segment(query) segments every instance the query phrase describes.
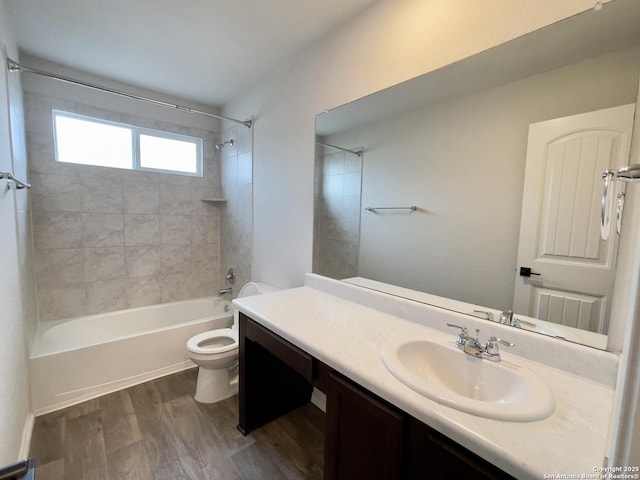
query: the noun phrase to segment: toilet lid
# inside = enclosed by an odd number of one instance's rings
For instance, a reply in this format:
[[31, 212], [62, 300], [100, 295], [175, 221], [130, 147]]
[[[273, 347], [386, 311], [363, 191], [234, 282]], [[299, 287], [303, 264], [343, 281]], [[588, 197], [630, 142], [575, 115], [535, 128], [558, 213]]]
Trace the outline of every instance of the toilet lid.
[[193, 353], [204, 354], [210, 354], [227, 352], [239, 347], [238, 335], [238, 331], [230, 328], [225, 328], [205, 332], [194, 336], [187, 341], [187, 349]]

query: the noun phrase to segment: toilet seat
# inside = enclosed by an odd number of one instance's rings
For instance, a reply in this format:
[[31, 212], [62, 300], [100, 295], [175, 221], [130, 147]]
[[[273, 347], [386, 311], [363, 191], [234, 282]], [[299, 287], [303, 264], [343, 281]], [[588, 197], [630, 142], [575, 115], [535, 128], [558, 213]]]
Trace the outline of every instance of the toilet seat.
[[[222, 329], [212, 330], [196, 335], [187, 341], [187, 348], [190, 352], [198, 354], [214, 354], [228, 352], [238, 348], [239, 344], [238, 333], [237, 329], [227, 328]], [[228, 340], [223, 344], [214, 341], [219, 338]]]

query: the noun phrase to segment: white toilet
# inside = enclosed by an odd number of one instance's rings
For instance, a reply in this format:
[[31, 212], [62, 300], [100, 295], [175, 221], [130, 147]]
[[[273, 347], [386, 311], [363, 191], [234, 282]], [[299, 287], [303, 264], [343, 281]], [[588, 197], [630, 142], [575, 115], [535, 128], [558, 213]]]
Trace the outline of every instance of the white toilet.
[[[238, 313], [236, 310], [232, 327], [208, 331], [194, 336], [187, 341], [187, 353], [190, 359], [199, 366], [195, 397], [196, 401], [203, 403], [214, 403], [236, 394], [238, 389], [237, 376], [238, 351], [239, 347], [238, 332]], [[242, 286], [237, 298], [251, 296], [276, 291], [276, 288], [266, 284], [257, 282], [250, 282]]]

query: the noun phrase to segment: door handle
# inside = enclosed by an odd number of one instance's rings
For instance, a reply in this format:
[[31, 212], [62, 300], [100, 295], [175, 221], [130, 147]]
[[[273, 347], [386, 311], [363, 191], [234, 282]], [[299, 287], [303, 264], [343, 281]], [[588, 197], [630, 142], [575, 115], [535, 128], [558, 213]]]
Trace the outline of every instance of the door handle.
[[531, 268], [529, 267], [520, 267], [520, 271], [519, 275], [525, 277], [529, 277], [532, 275], [539, 276], [542, 274], [534, 272], [533, 272]]

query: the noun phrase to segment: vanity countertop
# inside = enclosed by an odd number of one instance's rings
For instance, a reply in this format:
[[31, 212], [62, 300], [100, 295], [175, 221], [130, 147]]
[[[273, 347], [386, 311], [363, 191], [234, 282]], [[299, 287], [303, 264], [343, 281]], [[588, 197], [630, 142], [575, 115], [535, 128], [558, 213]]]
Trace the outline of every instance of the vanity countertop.
[[553, 392], [557, 409], [549, 418], [534, 422], [508, 422], [478, 417], [437, 403], [415, 392], [395, 378], [386, 368], [381, 359], [381, 349], [389, 341], [401, 338], [427, 338], [434, 342], [453, 343], [456, 337], [445, 333], [316, 289], [306, 286], [263, 295], [233, 300], [234, 306], [253, 319], [364, 387], [519, 479], [539, 479], [560, 474], [595, 474], [594, 468], [603, 465], [614, 392], [612, 387], [502, 351], [502, 363], [522, 365], [539, 376]]

